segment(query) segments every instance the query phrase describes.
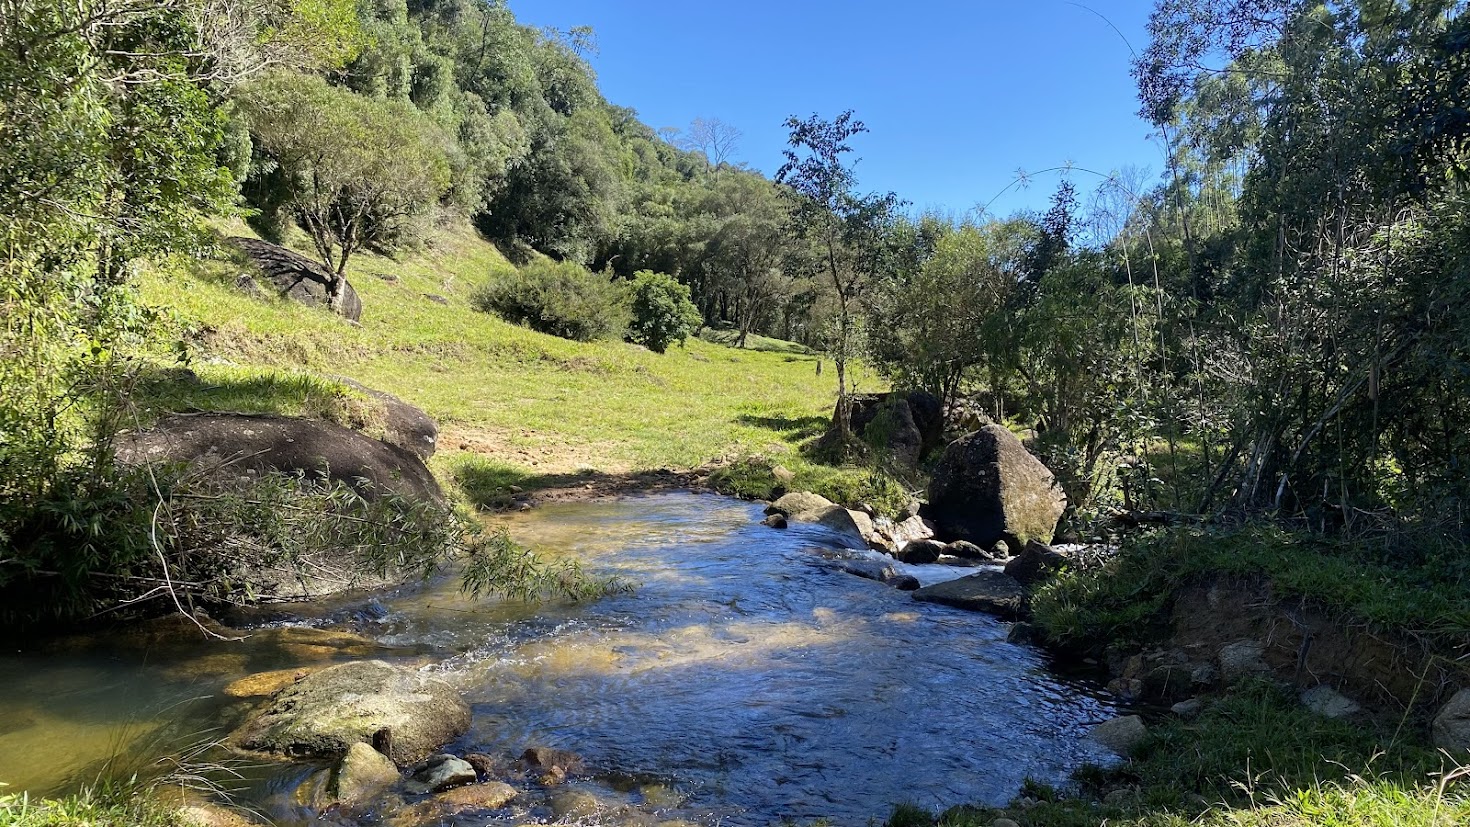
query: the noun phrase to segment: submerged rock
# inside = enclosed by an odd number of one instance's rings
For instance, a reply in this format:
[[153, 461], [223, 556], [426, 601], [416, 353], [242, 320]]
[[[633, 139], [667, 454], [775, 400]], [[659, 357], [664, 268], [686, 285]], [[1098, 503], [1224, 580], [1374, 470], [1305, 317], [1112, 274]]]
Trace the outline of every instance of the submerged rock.
[[239, 698], [270, 696], [281, 690], [298, 682], [321, 668], [319, 667], [302, 667], [259, 673], [235, 680], [223, 688], [223, 694]]
[[1002, 538], [1014, 549], [1033, 539], [1049, 543], [1067, 501], [1051, 472], [1004, 427], [991, 424], [948, 445], [933, 474], [926, 514], [934, 520], [939, 537], [969, 541], [986, 548]]
[[786, 529], [788, 526], [788, 521], [786, 517], [780, 514], [772, 514], [767, 516], [762, 520], [762, 524], [769, 527], [779, 529]]
[[345, 753], [356, 743], [373, 743], [375, 736], [388, 742], [388, 755], [400, 767], [420, 761], [470, 727], [470, 709], [448, 683], [381, 661], [361, 661], [331, 667], [313, 674], [276, 695], [273, 700], [232, 735], [230, 741], [241, 749], [290, 757], [334, 757]]
[[388, 758], [375, 750], [368, 743], [353, 743], [334, 768], [328, 788], [339, 802], [350, 806], [360, 804], [368, 801], [399, 780], [400, 776], [397, 766]]
[[999, 571], [986, 570], [962, 578], [925, 587], [913, 592], [914, 599], [923, 602], [937, 603], [964, 609], [989, 613], [1007, 619], [1016, 619], [1021, 615], [1025, 593], [1020, 583]]

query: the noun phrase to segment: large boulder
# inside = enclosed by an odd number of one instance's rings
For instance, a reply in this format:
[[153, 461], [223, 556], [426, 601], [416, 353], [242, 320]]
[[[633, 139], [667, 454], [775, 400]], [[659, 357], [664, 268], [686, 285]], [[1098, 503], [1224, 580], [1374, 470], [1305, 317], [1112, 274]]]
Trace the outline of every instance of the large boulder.
[[398, 768], [390, 759], [363, 742], [352, 743], [333, 769], [328, 786], [339, 802], [351, 806], [366, 802], [401, 779]]
[[422, 410], [388, 393], [370, 388], [350, 378], [338, 376], [333, 378], [375, 399], [382, 405], [384, 436], [383, 441], [410, 451], [426, 462], [435, 453], [438, 433], [437, 423]]
[[1013, 548], [1021, 548], [1030, 540], [1049, 542], [1066, 505], [1066, 499], [1049, 470], [1004, 427], [991, 424], [948, 445], [933, 474], [925, 514], [935, 522], [938, 537], [950, 540], [965, 540], [986, 548], [1003, 539]]
[[354, 744], [379, 742], [397, 765], [406, 766], [424, 759], [469, 728], [470, 711], [453, 686], [410, 669], [374, 660], [342, 664], [315, 673], [279, 693], [230, 737], [230, 743], [240, 749], [294, 758], [321, 758], [345, 755]]
[[912, 593], [915, 600], [939, 604], [996, 615], [1004, 619], [1017, 619], [1022, 615], [1025, 593], [1020, 583], [1001, 572], [992, 570], [983, 570], [975, 574], [925, 587]]
[[412, 500], [442, 502], [443, 495], [433, 476], [416, 453], [328, 422], [270, 415], [212, 413], [204, 414], [175, 414], [164, 418], [149, 430], [120, 434], [115, 450], [121, 463], [135, 466], [147, 463], [186, 463], [247, 479], [270, 471], [303, 476], [308, 480], [329, 480], [350, 485], [369, 498], [384, 490]]
[[1470, 688], [1459, 690], [1434, 718], [1432, 732], [1434, 746], [1456, 753], [1470, 751]]
[[1122, 756], [1128, 756], [1148, 735], [1147, 727], [1140, 716], [1128, 715], [1110, 719], [1099, 724], [1089, 733], [1094, 740], [1108, 749]]
[[[281, 296], [309, 306], [329, 307], [329, 290], [336, 277], [320, 263], [288, 249], [259, 239], [231, 236], [227, 241], [242, 252], [254, 266], [268, 286]], [[336, 312], [352, 321], [361, 320], [362, 303], [354, 288], [348, 282], [343, 285], [342, 301]], [[259, 289], [259, 280], [252, 280]]]
[[[944, 426], [943, 404], [938, 398], [926, 392], [916, 390], [900, 393], [894, 392], [852, 396], [851, 401], [851, 424], [854, 433], [880, 449], [885, 449], [896, 458], [911, 465], [941, 445]], [[876, 421], [876, 430], [869, 431]]]
[[1033, 540], [1027, 543], [1020, 554], [1006, 562], [1004, 572], [1028, 587], [1046, 579], [1064, 566], [1069, 559], [1065, 555], [1042, 542]]

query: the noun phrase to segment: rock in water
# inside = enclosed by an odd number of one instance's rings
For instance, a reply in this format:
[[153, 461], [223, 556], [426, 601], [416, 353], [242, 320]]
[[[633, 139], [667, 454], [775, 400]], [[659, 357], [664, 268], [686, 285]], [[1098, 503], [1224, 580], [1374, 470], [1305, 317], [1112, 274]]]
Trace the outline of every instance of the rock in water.
[[1457, 753], [1470, 750], [1470, 688], [1459, 690], [1434, 718], [1432, 732], [1434, 746]]
[[398, 781], [400, 776], [397, 766], [388, 758], [365, 743], [358, 742], [351, 745], [335, 767], [328, 787], [340, 802], [350, 806], [367, 802], [383, 790]]
[[1137, 714], [1115, 718], [1097, 725], [1090, 734], [1093, 739], [1110, 750], [1122, 756], [1127, 756], [1147, 735], [1147, 729], [1141, 718]]
[[779, 529], [786, 529], [788, 526], [788, 521], [786, 517], [780, 514], [771, 514], [762, 519], [762, 524], [769, 527]]
[[843, 508], [820, 496], [809, 492], [792, 492], [784, 495], [766, 509], [767, 513], [773, 515], [782, 515], [793, 521], [820, 524], [845, 538], [850, 548], [867, 548], [870, 542], [878, 539], [870, 516], [861, 512]]
[[475, 768], [468, 762], [455, 756], [447, 754], [439, 754], [430, 757], [411, 771], [411, 780], [406, 786], [407, 791], [414, 794], [420, 794], [440, 792], [453, 788], [475, 783], [478, 777]]
[[1050, 471], [1024, 448], [1006, 428], [992, 423], [948, 445], [933, 474], [926, 514], [935, 521], [938, 536], [953, 540], [965, 540], [986, 548], [1003, 539], [1013, 548], [1019, 548], [1032, 539], [1049, 542], [1066, 505], [1066, 499]]
[[1019, 554], [1007, 562], [1004, 568], [1005, 573], [1011, 576], [1024, 585], [1031, 586], [1047, 578], [1061, 568], [1067, 561], [1067, 557], [1044, 543], [1034, 540], [1027, 543]]
[[931, 540], [917, 540], [907, 544], [892, 555], [903, 563], [919, 565], [936, 563], [945, 548], [944, 544]]
[[116, 453], [121, 464], [136, 466], [149, 462], [183, 462], [222, 474], [256, 475], [268, 472], [304, 475], [307, 480], [327, 479], [353, 486], [367, 498], [386, 490], [415, 501], [443, 502], [442, 490], [418, 455], [329, 422], [281, 416], [212, 413], [208, 414], [176, 414], [164, 418], [148, 431], [124, 433], [117, 438]]
[[1001, 572], [986, 570], [973, 575], [925, 587], [913, 592], [914, 599], [923, 602], [937, 603], [964, 609], [989, 613], [1007, 619], [1017, 619], [1021, 615], [1024, 598], [1024, 589], [1017, 581]]
[[291, 757], [332, 757], [344, 754], [356, 743], [370, 743], [377, 732], [386, 729], [392, 731], [390, 758], [401, 767], [421, 760], [468, 729], [471, 711], [451, 685], [411, 670], [379, 661], [361, 661], [331, 667], [315, 673], [283, 691], [232, 735], [230, 741], [242, 749]]
[[[280, 246], [262, 240], [243, 237], [232, 237], [226, 240], [242, 252], [259, 271], [264, 281], [272, 286], [279, 295], [306, 305], [327, 307], [329, 303], [329, 288], [335, 276], [320, 263]], [[362, 313], [362, 302], [349, 282], [343, 284], [342, 302], [336, 312], [352, 321], [359, 321]]]

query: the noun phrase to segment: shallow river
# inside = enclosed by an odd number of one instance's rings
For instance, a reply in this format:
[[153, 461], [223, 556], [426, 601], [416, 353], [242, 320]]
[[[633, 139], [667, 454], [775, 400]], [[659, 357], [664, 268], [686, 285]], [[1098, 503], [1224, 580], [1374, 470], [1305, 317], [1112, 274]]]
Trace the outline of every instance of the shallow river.
[[[452, 749], [514, 756], [533, 743], [579, 752], [599, 784], [625, 791], [656, 782], [684, 800], [672, 815], [709, 824], [759, 824], [826, 817], [841, 825], [880, 820], [897, 801], [937, 809], [965, 802], [1002, 803], [1029, 777], [1056, 782], [1083, 761], [1104, 757], [1082, 734], [1111, 712], [1095, 686], [1053, 675], [1039, 651], [1005, 642], [1007, 625], [982, 615], [912, 601], [909, 594], [842, 572], [829, 559], [837, 538], [809, 525], [781, 532], [759, 525], [760, 507], [712, 495], [664, 494], [598, 503], [545, 506], [510, 520], [516, 539], [552, 555], [570, 554], [595, 573], [619, 575], [637, 584], [637, 591], [582, 605], [469, 602], [452, 579], [286, 613], [241, 642], [119, 646], [93, 641], [0, 657], [0, 782], [44, 794], [96, 777], [99, 755], [137, 761], [204, 737], [244, 707], [217, 696], [224, 683], [253, 671], [368, 655], [423, 663], [462, 690], [474, 711], [473, 728]], [[303, 771], [246, 766], [242, 797], [284, 824], [305, 816], [280, 802]], [[338, 651], [298, 637], [300, 625], [356, 631], [391, 649]], [[903, 568], [926, 583], [963, 573], [927, 565]]]

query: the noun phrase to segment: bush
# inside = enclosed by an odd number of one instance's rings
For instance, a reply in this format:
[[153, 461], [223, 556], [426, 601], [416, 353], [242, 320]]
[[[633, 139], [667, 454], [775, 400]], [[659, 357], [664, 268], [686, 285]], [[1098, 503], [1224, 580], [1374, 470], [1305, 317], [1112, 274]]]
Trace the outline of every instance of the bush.
[[644, 345], [656, 353], [663, 353], [672, 342], [681, 343], [698, 329], [703, 320], [690, 298], [690, 288], [668, 275], [645, 270], [637, 272], [631, 285], [631, 304], [632, 320], [629, 330], [629, 341]]
[[606, 277], [593, 273], [574, 263], [537, 260], [512, 274], [483, 285], [471, 296], [471, 303], [478, 311], [495, 313], [507, 321], [525, 325], [540, 332], [578, 341], [620, 338], [628, 328], [629, 313], [624, 292]]

